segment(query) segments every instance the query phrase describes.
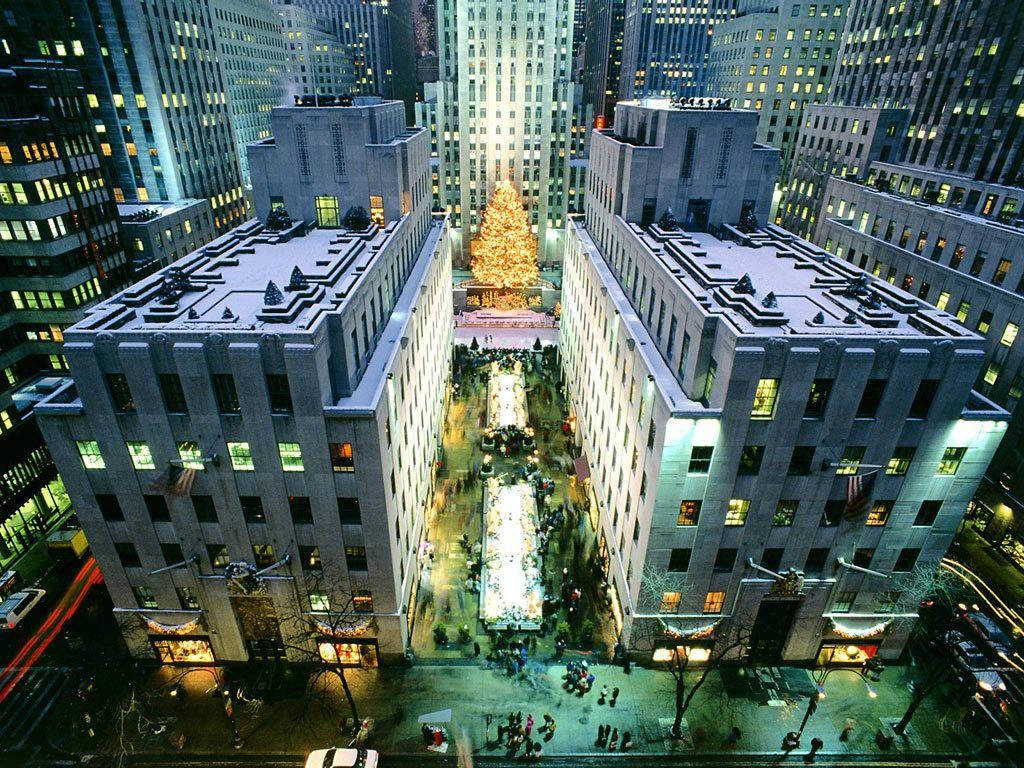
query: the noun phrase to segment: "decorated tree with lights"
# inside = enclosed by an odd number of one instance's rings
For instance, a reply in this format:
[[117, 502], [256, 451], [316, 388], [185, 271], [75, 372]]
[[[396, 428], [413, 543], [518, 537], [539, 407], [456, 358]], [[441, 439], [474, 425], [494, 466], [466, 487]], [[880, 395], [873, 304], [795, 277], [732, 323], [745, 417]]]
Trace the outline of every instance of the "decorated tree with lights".
[[484, 213], [480, 236], [473, 244], [471, 263], [471, 268], [474, 278], [481, 283], [503, 289], [524, 287], [536, 284], [539, 279], [539, 272], [536, 253], [536, 241], [531, 232], [529, 221], [519, 193], [508, 181], [502, 181], [498, 185]]

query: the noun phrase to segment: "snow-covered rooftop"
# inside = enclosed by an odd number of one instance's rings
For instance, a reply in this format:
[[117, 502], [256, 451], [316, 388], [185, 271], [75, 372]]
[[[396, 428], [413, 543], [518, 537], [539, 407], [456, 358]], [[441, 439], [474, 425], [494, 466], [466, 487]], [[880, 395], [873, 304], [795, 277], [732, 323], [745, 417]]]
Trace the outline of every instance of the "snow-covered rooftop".
[[773, 225], [747, 235], [727, 227], [729, 239], [721, 239], [706, 233], [662, 230], [655, 226], [646, 231], [619, 218], [619, 222], [659, 261], [663, 268], [706, 314], [721, 316], [740, 336], [763, 337], [767, 336], [853, 338], [862, 337], [960, 339], [980, 342], [982, 338], [958, 324], [953, 316]]

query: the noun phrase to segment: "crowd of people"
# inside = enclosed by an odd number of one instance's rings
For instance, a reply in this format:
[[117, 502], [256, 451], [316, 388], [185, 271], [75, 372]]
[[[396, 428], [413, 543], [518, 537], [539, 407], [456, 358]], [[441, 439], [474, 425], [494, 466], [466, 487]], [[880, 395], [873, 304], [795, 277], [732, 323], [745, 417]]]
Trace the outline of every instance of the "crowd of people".
[[524, 719], [522, 711], [510, 711], [506, 719], [498, 723], [495, 736], [493, 715], [486, 715], [485, 741], [488, 748], [504, 745], [510, 757], [515, 756], [522, 750], [523, 757], [527, 759], [539, 759], [543, 753], [543, 742], [549, 742], [555, 734], [557, 723], [550, 713], [543, 714], [543, 722], [534, 733], [535, 722], [533, 715], [528, 713]]

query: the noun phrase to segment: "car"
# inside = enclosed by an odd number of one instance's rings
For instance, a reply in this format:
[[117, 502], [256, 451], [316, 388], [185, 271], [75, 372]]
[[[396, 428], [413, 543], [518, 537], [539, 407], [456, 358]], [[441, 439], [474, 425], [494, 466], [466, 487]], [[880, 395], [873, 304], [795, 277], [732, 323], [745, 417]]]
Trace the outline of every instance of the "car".
[[46, 594], [44, 589], [29, 588], [15, 593], [0, 603], [0, 629], [11, 630], [15, 628], [41, 599]]
[[969, 639], [958, 633], [954, 633], [952, 638], [955, 663], [961, 673], [961, 677], [967, 682], [973, 682], [983, 693], [993, 693], [999, 695], [1006, 691], [1007, 686], [998, 670], [992, 668], [991, 662], [978, 646]]
[[972, 610], [964, 612], [963, 617], [964, 624], [974, 635], [980, 646], [988, 650], [994, 655], [1005, 658], [1013, 652], [1011, 639], [995, 620], [978, 610]]
[[378, 768], [378, 754], [375, 750], [333, 747], [326, 749], [315, 750], [308, 755], [305, 764], [305, 768]]

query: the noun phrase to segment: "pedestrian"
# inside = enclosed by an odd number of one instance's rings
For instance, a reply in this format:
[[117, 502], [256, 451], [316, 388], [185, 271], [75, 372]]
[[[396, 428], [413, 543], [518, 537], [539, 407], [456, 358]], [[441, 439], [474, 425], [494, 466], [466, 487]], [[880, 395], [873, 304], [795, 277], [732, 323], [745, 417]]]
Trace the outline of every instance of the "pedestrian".
[[612, 691], [611, 697], [609, 702], [609, 706], [613, 708], [615, 707], [617, 699], [619, 695], [619, 687], [614, 687]]
[[606, 736], [605, 725], [603, 724], [599, 724], [597, 739], [595, 742], [595, 746], [600, 747], [605, 743]]
[[618, 730], [616, 727], [612, 732], [611, 736], [608, 743], [608, 751], [612, 752], [616, 751], [618, 746], [619, 736]]
[[844, 726], [840, 735], [840, 741], [848, 741], [853, 730], [855, 724], [853, 718], [847, 718]]
[[547, 731], [543, 740], [547, 742], [552, 739], [555, 733], [557, 724], [555, 720], [552, 718], [548, 726]]
[[736, 746], [741, 737], [741, 732], [739, 728], [735, 726], [733, 726], [730, 731], [724, 742], [724, 746], [731, 748]]
[[529, 737], [535, 722], [532, 714], [528, 714], [526, 719], [525, 728], [525, 734]]
[[630, 732], [626, 731], [623, 735], [621, 749], [624, 753], [625, 752], [632, 748], [633, 744]]
[[[489, 712], [485, 717], [485, 744], [489, 749], [493, 744], [493, 732], [492, 734], [493, 717]], [[499, 734], [501, 730], [500, 724], [498, 727]], [[499, 738], [500, 741], [500, 734]]]
[[476, 658], [480, 657], [481, 649], [480, 645], [478, 641], [474, 641], [473, 647], [474, 651], [474, 657]]
[[600, 705], [604, 705], [608, 695], [608, 689], [606, 685], [603, 685], [600, 693], [599, 698], [597, 703]]
[[795, 732], [792, 731], [787, 733], [783, 740], [782, 747], [783, 751], [787, 753], [799, 746], [799, 735]]

